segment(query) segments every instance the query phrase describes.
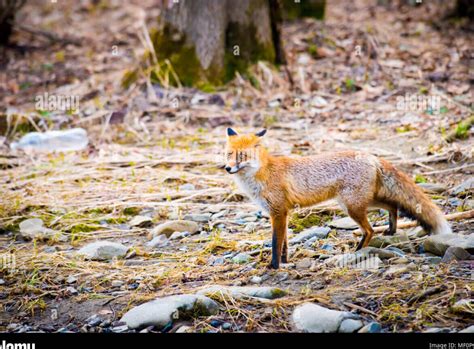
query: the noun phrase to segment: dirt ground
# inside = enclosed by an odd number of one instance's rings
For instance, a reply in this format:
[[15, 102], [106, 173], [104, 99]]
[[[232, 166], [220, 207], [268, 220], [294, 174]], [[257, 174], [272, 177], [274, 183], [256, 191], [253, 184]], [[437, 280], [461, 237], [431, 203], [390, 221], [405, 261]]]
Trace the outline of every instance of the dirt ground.
[[[462, 129], [462, 122], [472, 115], [472, 28], [464, 20], [445, 18], [449, 8], [439, 5], [379, 7], [375, 1], [329, 1], [325, 22], [306, 19], [284, 24], [283, 36], [289, 67], [274, 68], [264, 62], [255, 65], [247, 77], [238, 76], [226, 86], [206, 93], [189, 88], [165, 88], [141, 76], [125, 90], [120, 82], [138, 63], [145, 50], [142, 33], [153, 26], [159, 13], [152, 1], [29, 2], [17, 18], [22, 25], [56, 33], [54, 40], [19, 29], [15, 33], [16, 48], [3, 49], [0, 61], [0, 130], [5, 131], [1, 148], [0, 254], [14, 255], [15, 265], [0, 270], [0, 330], [11, 332], [39, 331], [110, 332], [123, 313], [140, 303], [162, 296], [190, 293], [210, 284], [275, 286], [287, 291], [287, 296], [269, 301], [234, 299], [221, 303], [223, 310], [216, 316], [191, 318], [185, 322], [194, 331], [292, 332], [290, 317], [295, 306], [312, 301], [330, 308], [358, 313], [365, 322], [377, 321], [385, 332], [426, 331], [435, 328], [456, 332], [473, 324], [472, 313], [453, 312], [452, 305], [460, 299], [472, 299], [473, 261], [441, 263], [421, 248], [425, 237], [411, 239], [400, 247], [405, 257], [384, 260], [381, 268], [372, 271], [326, 264], [328, 258], [353, 251], [358, 239], [351, 230], [332, 228], [328, 237], [309, 244], [295, 244], [290, 247], [290, 263], [276, 271], [267, 269], [270, 258], [270, 222], [237, 188], [222, 166], [226, 126], [248, 133], [267, 127], [266, 144], [273, 153], [299, 156], [344, 149], [362, 150], [389, 160], [419, 182], [439, 188], [430, 194], [446, 215], [474, 210], [472, 192], [457, 194], [451, 190], [473, 177], [473, 131]], [[78, 126], [87, 129], [90, 143], [84, 152], [37, 154], [10, 151], [8, 144], [29, 131]], [[289, 224], [295, 235], [304, 228], [323, 226], [346, 215], [333, 202], [295, 212]], [[172, 240], [161, 248], [146, 247], [152, 228], [165, 221], [183, 219], [199, 221], [197, 234]], [[76, 254], [81, 247], [96, 240], [115, 241], [130, 248], [125, 258], [105, 262], [85, 260]], [[72, 113], [35, 111], [34, 97], [45, 92], [81, 96], [80, 108]], [[39, 218], [57, 234], [47, 241], [22, 239], [19, 223], [28, 218]], [[454, 232], [462, 235], [473, 234], [474, 218], [451, 221]], [[399, 102], [412, 96], [436, 97], [435, 105], [413, 106]], [[387, 224], [388, 216], [383, 210], [369, 213], [374, 226]], [[135, 216], [150, 217], [148, 226], [131, 226]], [[251, 258], [241, 264], [231, 262], [242, 251]], [[93, 314], [102, 318], [101, 326], [86, 325]], [[405, 272], [390, 274], [386, 270], [406, 263]], [[230, 330], [214, 325], [213, 320], [232, 323]], [[417, 228], [398, 231], [411, 237]], [[185, 323], [180, 322], [165, 331], [174, 331]], [[419, 296], [433, 287], [433, 294]], [[65, 37], [82, 44], [67, 43]]]

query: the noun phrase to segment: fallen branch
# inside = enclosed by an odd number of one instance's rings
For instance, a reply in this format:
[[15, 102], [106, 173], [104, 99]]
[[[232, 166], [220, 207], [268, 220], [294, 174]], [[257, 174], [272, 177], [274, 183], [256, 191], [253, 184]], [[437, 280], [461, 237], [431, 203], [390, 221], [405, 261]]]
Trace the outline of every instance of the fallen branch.
[[432, 287], [416, 295], [411, 297], [406, 304], [410, 305], [414, 304], [414, 303], [434, 294], [444, 291], [447, 287], [445, 285], [442, 285], [438, 286]]
[[57, 35], [57, 34], [39, 29], [36, 29], [26, 25], [18, 23], [16, 23], [15, 26], [18, 30], [21, 30], [33, 35], [36, 35], [41, 36], [47, 39], [51, 42], [58, 42], [65, 45], [69, 44], [73, 45], [80, 46], [82, 45], [82, 41], [80, 39], [68, 37], [62, 37]]

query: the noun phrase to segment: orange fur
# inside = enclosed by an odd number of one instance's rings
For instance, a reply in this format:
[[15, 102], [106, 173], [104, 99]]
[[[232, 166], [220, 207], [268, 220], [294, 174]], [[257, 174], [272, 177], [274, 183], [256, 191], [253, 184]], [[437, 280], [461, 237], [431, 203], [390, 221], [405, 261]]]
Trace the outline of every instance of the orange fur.
[[281, 260], [287, 261], [287, 243], [286, 235], [288, 214], [293, 208], [310, 206], [335, 197], [349, 216], [355, 220], [364, 232], [364, 236], [356, 249], [367, 246], [374, 233], [366, 216], [368, 208], [373, 206], [387, 209], [390, 214], [390, 235], [396, 231], [396, 220], [398, 208], [417, 219], [423, 226], [436, 233], [449, 233], [450, 229], [441, 212], [411, 179], [388, 162], [366, 153], [352, 151], [348, 151], [296, 158], [270, 155], [260, 143], [261, 137], [254, 135], [238, 135], [232, 130], [233, 135], [227, 137], [227, 171], [234, 174], [237, 184], [255, 201], [271, 215], [273, 238], [272, 267], [277, 268]]

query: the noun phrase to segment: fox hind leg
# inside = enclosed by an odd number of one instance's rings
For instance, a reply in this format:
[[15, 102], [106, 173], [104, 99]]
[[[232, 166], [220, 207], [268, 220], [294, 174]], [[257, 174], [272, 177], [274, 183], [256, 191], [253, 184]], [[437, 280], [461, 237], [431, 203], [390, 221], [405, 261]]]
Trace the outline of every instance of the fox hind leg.
[[349, 215], [360, 227], [362, 231], [363, 236], [358, 245], [356, 251], [360, 250], [362, 248], [367, 247], [369, 243], [372, 238], [374, 232], [368, 220], [367, 216], [367, 212], [366, 208], [354, 210], [353, 208], [349, 208], [348, 211]]
[[397, 221], [398, 209], [395, 207], [393, 207], [388, 210], [389, 212], [389, 228], [384, 233], [384, 235], [393, 235], [396, 233], [397, 227]]

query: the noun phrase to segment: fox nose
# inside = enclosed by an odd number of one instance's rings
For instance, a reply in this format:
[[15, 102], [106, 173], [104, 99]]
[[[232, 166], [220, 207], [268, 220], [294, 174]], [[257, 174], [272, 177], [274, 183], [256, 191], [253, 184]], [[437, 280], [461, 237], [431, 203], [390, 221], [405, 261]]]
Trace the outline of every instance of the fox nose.
[[226, 165], [225, 170], [229, 173], [230, 173], [232, 168], [233, 167], [227, 166]]

